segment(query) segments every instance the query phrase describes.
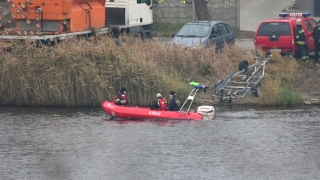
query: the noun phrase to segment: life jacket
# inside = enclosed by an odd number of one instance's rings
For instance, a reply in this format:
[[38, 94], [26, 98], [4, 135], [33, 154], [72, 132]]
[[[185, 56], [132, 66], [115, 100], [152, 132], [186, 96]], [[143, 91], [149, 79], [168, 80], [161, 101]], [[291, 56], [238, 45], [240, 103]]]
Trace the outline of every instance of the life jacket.
[[158, 99], [158, 102], [159, 110], [168, 111], [167, 102], [165, 99], [166, 98], [162, 98]]
[[115, 102], [116, 104], [121, 105], [128, 105], [127, 96], [125, 94], [121, 94], [121, 97], [119, 98], [120, 93], [119, 95], [118, 93], [117, 98]]

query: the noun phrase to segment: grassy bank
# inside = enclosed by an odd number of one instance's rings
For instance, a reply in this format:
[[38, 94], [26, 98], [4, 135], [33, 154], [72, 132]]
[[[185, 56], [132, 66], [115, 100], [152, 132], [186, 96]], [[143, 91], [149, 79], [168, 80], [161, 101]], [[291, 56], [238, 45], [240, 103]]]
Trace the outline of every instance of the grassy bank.
[[[242, 51], [238, 46], [228, 46], [220, 53], [216, 53], [213, 48], [185, 50], [172, 45], [150, 41], [142, 41], [136, 38], [127, 37], [117, 45], [109, 38], [102, 37], [94, 42], [79, 40], [72, 40], [64, 42], [55, 47], [37, 48], [29, 44], [12, 43], [13, 51], [9, 53], [3, 53], [0, 57], [0, 105], [50, 106], [98, 106], [106, 99], [111, 100], [116, 92], [122, 87], [126, 87], [132, 104], [139, 105], [149, 105], [155, 98], [155, 94], [159, 92], [168, 99], [169, 90], [175, 90], [182, 101], [187, 97], [191, 89], [189, 81], [196, 81], [210, 86], [209, 95], [213, 94], [212, 89], [215, 82], [219, 79], [225, 78], [231, 72], [237, 69], [239, 62], [244, 59], [248, 60], [250, 64], [253, 63], [253, 55]], [[267, 78], [262, 82], [260, 98], [251, 98], [251, 95], [240, 103], [259, 105], [298, 105], [302, 103], [301, 93], [292, 90], [293, 85], [300, 82], [296, 72], [299, 66], [295, 60], [289, 57], [285, 59], [278, 55], [274, 55], [272, 60], [268, 63], [266, 68]]]

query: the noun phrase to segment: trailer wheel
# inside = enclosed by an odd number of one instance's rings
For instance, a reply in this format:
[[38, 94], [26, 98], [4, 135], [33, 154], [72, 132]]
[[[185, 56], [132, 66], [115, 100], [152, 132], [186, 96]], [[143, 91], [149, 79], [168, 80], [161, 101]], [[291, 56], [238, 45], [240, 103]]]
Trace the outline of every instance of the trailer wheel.
[[224, 80], [217, 80], [217, 81], [214, 85], [215, 90], [223, 81]]
[[255, 97], [259, 97], [260, 95], [260, 89], [261, 83], [259, 82], [253, 82], [251, 87], [250, 90]]
[[249, 66], [249, 64], [247, 60], [244, 60], [240, 61], [240, 62], [238, 67], [239, 71], [245, 70], [245, 72], [246, 72]]

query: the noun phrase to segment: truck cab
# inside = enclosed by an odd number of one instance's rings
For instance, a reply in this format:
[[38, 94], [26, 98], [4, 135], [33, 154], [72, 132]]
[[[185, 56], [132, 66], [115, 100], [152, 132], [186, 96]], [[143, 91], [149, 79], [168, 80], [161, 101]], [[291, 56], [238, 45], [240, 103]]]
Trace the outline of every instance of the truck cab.
[[[10, 11], [9, 19], [2, 14], [2, 8], [0, 11], [0, 39], [6, 40], [17, 39], [23, 40], [28, 39], [44, 42], [51, 42], [74, 37], [89, 37], [96, 34], [106, 34], [123, 32], [152, 38], [152, 26], [153, 22], [152, 11], [152, 0], [57, 0], [53, 1], [35, 0], [26, 0], [22, 2], [21, 0], [7, 0]], [[5, 29], [1, 20], [5, 20], [7, 24]]]
[[152, 4], [152, 0], [106, 0], [106, 26], [111, 27], [114, 34], [118, 34], [120, 32], [126, 31], [131, 34], [139, 34], [149, 38], [153, 35], [151, 34], [153, 21]]

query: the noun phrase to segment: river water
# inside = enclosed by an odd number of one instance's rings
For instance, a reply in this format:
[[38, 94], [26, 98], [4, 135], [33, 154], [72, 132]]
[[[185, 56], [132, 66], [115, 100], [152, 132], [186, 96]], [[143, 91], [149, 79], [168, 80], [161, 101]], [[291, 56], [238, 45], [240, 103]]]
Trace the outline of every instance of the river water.
[[230, 180], [238, 179], [261, 180], [265, 179], [280, 180], [315, 180], [320, 178], [320, 107], [313, 107], [294, 109], [236, 109], [228, 107], [216, 109], [215, 121], [150, 121], [116, 121], [107, 120], [107, 115], [98, 108], [40, 108], [0, 107], [0, 179], [6, 180], [17, 179], [48, 180], [46, 179], [63, 180], [95, 179], [108, 180]]

